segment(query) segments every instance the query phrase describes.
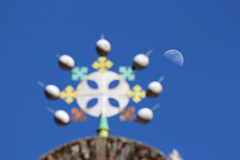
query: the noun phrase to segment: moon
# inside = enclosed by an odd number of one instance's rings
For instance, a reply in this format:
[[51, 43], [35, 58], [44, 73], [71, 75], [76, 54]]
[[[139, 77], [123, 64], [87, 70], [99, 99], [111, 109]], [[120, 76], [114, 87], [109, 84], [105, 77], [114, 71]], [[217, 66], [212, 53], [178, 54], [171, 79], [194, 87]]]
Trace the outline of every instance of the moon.
[[182, 54], [180, 53], [182, 52], [178, 52], [180, 51], [173, 49], [169, 49], [171, 50], [168, 50], [162, 55], [174, 63], [180, 66], [183, 66], [184, 62], [184, 58]]

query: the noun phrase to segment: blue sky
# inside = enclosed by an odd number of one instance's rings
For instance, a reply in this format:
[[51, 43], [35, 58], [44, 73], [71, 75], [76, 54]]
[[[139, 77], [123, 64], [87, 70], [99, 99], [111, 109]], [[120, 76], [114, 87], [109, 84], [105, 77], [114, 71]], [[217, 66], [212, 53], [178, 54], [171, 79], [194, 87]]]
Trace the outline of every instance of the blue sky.
[[[145, 126], [132, 122], [120, 122], [118, 116], [109, 119], [110, 135], [115, 135], [137, 140], [154, 147], [169, 155], [173, 148], [177, 149], [185, 160], [191, 160], [214, 159], [218, 160], [233, 159], [240, 159], [239, 152], [240, 134], [239, 123], [240, 101], [239, 97], [240, 83], [239, 64], [240, 36], [240, 17], [239, 2], [235, 0], [203, 0], [199, 1], [181, 0], [150, 0], [116, 1], [104, 0], [100, 1], [64, 0], [0, 0], [0, 75], [1, 123], [0, 159], [6, 160], [19, 159], [36, 159], [51, 149], [73, 140], [96, 135], [95, 131], [99, 120], [89, 116], [87, 122], [74, 123], [64, 127], [57, 126], [53, 121], [53, 115], [45, 110], [45, 106], [49, 106], [56, 110], [63, 109], [69, 112], [71, 108], [77, 106], [76, 102], [68, 105], [60, 99], [56, 101], [48, 101], [43, 94], [43, 89], [36, 84], [40, 80], [46, 84], [55, 83], [61, 90], [70, 84], [75, 87], [79, 83], [71, 81], [71, 72], [62, 71], [58, 66], [54, 53], [69, 54], [75, 59], [77, 66], [89, 66], [99, 57], [95, 51], [95, 44], [102, 32], [111, 43], [112, 50], [108, 57], [114, 64], [112, 70], [117, 72], [119, 65], [127, 66], [131, 65], [133, 57], [140, 52], [147, 52], [150, 48], [155, 50], [150, 56], [150, 65], [143, 71], [136, 72], [136, 82], [130, 82], [131, 87], [138, 83], [145, 89], [150, 81], [157, 80], [160, 76], [165, 75], [163, 83], [164, 91], [162, 95], [155, 99], [146, 98], [138, 104], [131, 103], [138, 110], [143, 107], [151, 107], [158, 103], [162, 104], [160, 108], [154, 112], [154, 118], [152, 122]], [[162, 55], [165, 51], [172, 48], [177, 49], [183, 53], [185, 60], [184, 66], [180, 67], [165, 59]]]

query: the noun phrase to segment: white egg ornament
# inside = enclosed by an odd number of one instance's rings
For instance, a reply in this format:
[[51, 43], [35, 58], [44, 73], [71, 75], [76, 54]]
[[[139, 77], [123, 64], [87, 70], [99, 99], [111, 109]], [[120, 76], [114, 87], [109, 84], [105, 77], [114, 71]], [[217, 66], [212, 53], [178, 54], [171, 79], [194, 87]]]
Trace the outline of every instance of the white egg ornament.
[[143, 108], [139, 110], [137, 114], [137, 121], [141, 124], [146, 124], [150, 122], [153, 118], [153, 113], [151, 109], [147, 108]]
[[47, 85], [44, 90], [45, 92], [46, 97], [51, 100], [55, 100], [59, 98], [60, 92], [59, 88], [57, 86], [50, 84], [51, 85]]
[[75, 65], [75, 61], [74, 60], [71, 56], [67, 55], [61, 55], [59, 58], [59, 66], [64, 70], [69, 70], [73, 69]]
[[62, 110], [57, 110], [54, 114], [54, 119], [57, 125], [58, 124], [60, 126], [64, 126], [70, 123], [70, 117], [66, 111]]
[[111, 45], [109, 41], [105, 39], [101, 38], [103, 39], [98, 40], [96, 44], [96, 49], [97, 53], [101, 56], [106, 56], [111, 50]]
[[154, 98], [158, 96], [162, 93], [163, 89], [163, 88], [160, 82], [156, 81], [152, 81], [154, 82], [149, 83], [147, 91], [147, 96], [150, 97]]
[[147, 55], [145, 54], [139, 54], [135, 56], [133, 60], [133, 67], [132, 68], [137, 70], [141, 70], [147, 67], [149, 63], [149, 59]]

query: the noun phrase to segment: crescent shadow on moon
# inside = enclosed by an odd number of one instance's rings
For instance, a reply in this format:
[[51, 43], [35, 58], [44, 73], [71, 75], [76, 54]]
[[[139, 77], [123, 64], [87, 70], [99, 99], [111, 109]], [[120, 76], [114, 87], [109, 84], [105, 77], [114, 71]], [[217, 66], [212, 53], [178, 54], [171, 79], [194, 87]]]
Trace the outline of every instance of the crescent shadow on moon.
[[182, 54], [180, 53], [182, 52], [178, 52], [180, 51], [173, 49], [169, 49], [171, 50], [167, 50], [163, 55], [165, 57], [169, 60], [176, 64], [180, 66], [183, 66], [184, 62], [184, 58]]

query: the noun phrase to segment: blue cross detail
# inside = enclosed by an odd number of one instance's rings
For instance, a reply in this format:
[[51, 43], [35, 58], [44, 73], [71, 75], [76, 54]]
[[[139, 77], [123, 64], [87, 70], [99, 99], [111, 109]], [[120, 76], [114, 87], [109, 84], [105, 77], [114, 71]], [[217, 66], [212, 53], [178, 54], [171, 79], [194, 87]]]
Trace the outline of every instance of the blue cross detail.
[[119, 71], [121, 76], [122, 76], [124, 80], [128, 80], [127, 79], [130, 81], [134, 81], [135, 79], [135, 75], [133, 69], [130, 67], [121, 66], [120, 68], [119, 66]]
[[88, 72], [88, 67], [74, 67], [72, 70], [72, 80], [74, 81], [78, 81], [83, 80], [86, 76]]

